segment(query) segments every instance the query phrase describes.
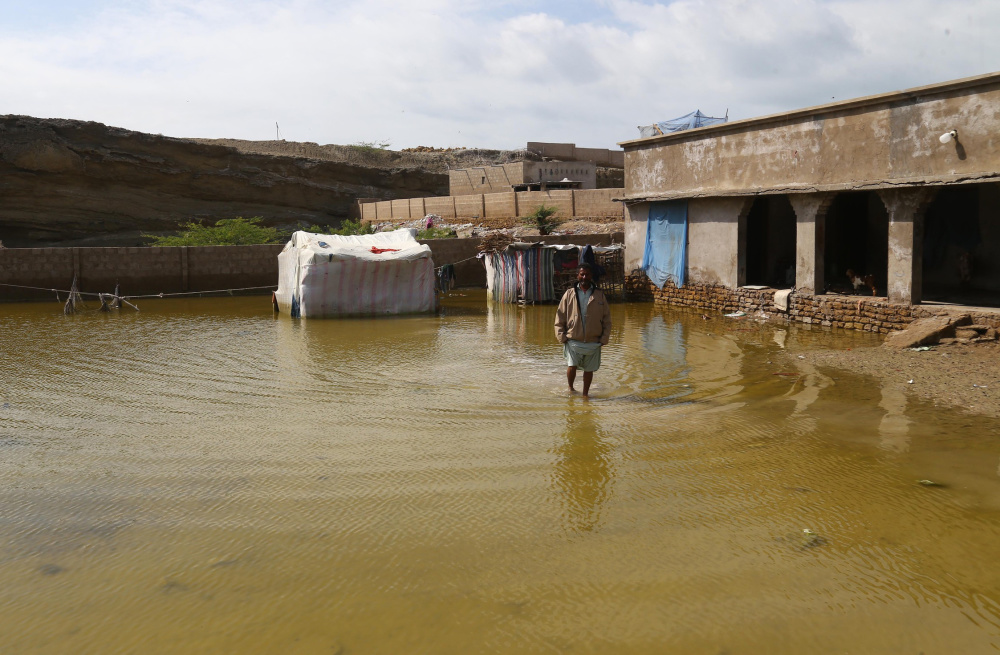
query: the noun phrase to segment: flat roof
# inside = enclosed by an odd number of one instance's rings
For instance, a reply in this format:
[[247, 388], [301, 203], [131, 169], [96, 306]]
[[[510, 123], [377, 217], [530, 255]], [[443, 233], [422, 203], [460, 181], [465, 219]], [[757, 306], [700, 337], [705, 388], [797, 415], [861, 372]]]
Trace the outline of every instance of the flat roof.
[[896, 101], [928, 96], [939, 95], [963, 89], [1000, 83], [1000, 71], [986, 74], [939, 83], [830, 103], [790, 111], [723, 123], [650, 137], [622, 141], [617, 144], [625, 149], [684, 140], [694, 137], [699, 138], [709, 138], [743, 130], [748, 127], [763, 127], [770, 124], [779, 123], [852, 109], [884, 104]]

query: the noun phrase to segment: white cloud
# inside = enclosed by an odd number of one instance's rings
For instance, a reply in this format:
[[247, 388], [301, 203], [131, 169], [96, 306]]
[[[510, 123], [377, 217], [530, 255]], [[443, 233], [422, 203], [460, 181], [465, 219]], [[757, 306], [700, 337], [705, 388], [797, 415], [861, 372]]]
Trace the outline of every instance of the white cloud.
[[669, 4], [616, 0], [577, 3], [577, 15], [521, 10], [529, 3], [356, 1], [331, 3], [317, 1], [154, 0], [110, 9], [50, 31], [0, 36], [0, 112], [84, 119], [167, 135], [272, 139], [275, 120], [287, 139], [340, 143], [390, 139], [396, 148], [414, 145], [516, 147], [528, 140], [563, 140], [599, 147], [635, 136], [634, 125], [670, 118], [694, 109], [741, 118], [982, 73], [1000, 68], [1000, 42], [990, 36], [1000, 21], [1000, 2], [972, 0], [958, 4], [932, 1], [778, 0], [771, 2], [680, 0]]

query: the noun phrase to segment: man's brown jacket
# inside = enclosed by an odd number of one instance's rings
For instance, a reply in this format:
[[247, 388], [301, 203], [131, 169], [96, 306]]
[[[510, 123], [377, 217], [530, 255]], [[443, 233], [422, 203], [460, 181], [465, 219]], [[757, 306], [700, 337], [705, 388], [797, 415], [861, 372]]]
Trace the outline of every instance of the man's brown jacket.
[[607, 344], [609, 339], [612, 325], [609, 305], [601, 289], [592, 284], [592, 293], [587, 304], [587, 315], [586, 326], [583, 325], [576, 292], [576, 285], [565, 292], [558, 306], [555, 319], [555, 331], [556, 337], [560, 343], [565, 343], [569, 339], [588, 343], [599, 342], [603, 345]]

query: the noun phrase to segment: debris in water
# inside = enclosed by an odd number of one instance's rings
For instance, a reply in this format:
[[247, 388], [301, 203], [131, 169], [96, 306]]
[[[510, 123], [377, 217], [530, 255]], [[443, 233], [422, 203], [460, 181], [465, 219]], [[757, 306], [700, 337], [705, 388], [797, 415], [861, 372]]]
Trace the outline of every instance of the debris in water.
[[824, 545], [826, 543], [826, 539], [807, 528], [802, 530], [801, 544], [802, 548], [812, 548]]
[[738, 318], [746, 316], [745, 312], [740, 311], [739, 311], [723, 315], [726, 317], [733, 318]]
[[921, 486], [931, 487], [935, 487], [944, 488], [946, 485], [927, 479], [922, 479], [917, 481]]

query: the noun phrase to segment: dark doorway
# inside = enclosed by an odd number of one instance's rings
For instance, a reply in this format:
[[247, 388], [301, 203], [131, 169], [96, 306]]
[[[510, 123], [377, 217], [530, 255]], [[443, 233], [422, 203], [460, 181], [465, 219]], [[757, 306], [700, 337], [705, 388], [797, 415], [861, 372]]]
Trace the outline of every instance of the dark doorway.
[[747, 216], [746, 261], [746, 285], [762, 285], [777, 288], [793, 287], [795, 283], [796, 226], [795, 213], [786, 196], [782, 195], [756, 197]]
[[[824, 271], [827, 291], [835, 293], [858, 293], [882, 296], [886, 294], [888, 274], [888, 214], [880, 197], [874, 192], [848, 192], [839, 194], [834, 199], [827, 213], [826, 224], [825, 262]], [[867, 283], [855, 288], [848, 276], [848, 270], [863, 280], [870, 280], [875, 289], [874, 293]]]
[[923, 260], [923, 301], [995, 307], [1000, 305], [1000, 269], [994, 264], [1000, 256], [1000, 185], [993, 183], [954, 186], [941, 188], [926, 211], [924, 221]]

